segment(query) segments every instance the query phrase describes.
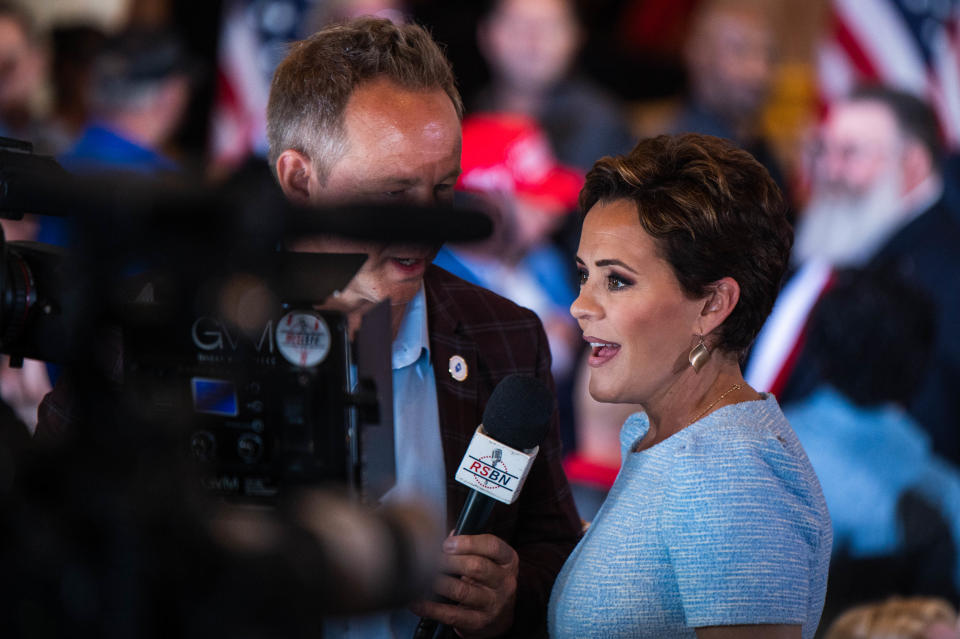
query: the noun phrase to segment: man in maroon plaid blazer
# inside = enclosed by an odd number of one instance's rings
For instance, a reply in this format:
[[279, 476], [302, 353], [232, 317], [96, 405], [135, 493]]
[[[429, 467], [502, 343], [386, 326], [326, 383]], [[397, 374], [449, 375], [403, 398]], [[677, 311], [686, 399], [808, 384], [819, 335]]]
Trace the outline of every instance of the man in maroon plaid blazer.
[[[425, 204], [451, 202], [460, 164], [462, 105], [448, 61], [424, 29], [368, 17], [326, 28], [294, 46], [275, 72], [267, 114], [270, 164], [285, 195], [296, 204], [321, 204], [342, 201], [395, 201]], [[431, 445], [430, 436], [418, 424], [438, 423], [443, 461], [422, 459], [427, 487], [438, 485], [451, 527], [467, 497], [467, 489], [453, 480], [453, 472], [466, 449], [495, 385], [512, 372], [536, 375], [551, 386], [549, 350], [542, 324], [532, 312], [429, 264], [439, 247], [374, 243], [319, 236], [300, 241], [294, 248], [301, 251], [366, 253], [369, 257], [352, 282], [328, 304], [345, 312], [353, 330], [366, 310], [384, 299], [391, 299], [393, 339], [413, 321], [428, 334], [429, 365], [413, 383], [414, 391], [398, 392], [400, 411], [424, 412], [413, 431], [397, 422], [397, 428]], [[554, 578], [579, 537], [580, 524], [560, 462], [560, 448], [555, 413], [552, 428], [516, 505], [496, 505], [489, 522], [491, 534], [450, 537], [444, 545], [444, 575], [437, 579], [436, 590], [456, 603], [418, 602], [413, 611], [452, 627], [463, 637], [544, 637], [546, 608]], [[406, 621], [391, 618], [389, 630], [363, 631], [363, 636], [403, 636]], [[435, 391], [436, 412], [430, 403]]]

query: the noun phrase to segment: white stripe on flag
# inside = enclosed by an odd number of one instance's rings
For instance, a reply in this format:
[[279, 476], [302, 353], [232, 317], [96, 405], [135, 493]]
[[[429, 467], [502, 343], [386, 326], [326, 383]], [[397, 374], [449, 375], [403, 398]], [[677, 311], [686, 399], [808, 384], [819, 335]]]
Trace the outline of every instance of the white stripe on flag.
[[826, 262], [812, 258], [798, 270], [783, 288], [769, 317], [759, 333], [752, 350], [744, 377], [756, 391], [768, 392], [786, 363], [806, 324], [811, 311], [829, 280], [833, 268]]
[[856, 73], [849, 59], [841, 48], [833, 40], [827, 40], [819, 47], [817, 60], [819, 88], [823, 96], [829, 100], [841, 97], [849, 93], [856, 83]]
[[891, 5], [889, 0], [835, 0], [835, 7], [839, 17], [846, 25], [886, 82], [923, 97], [927, 94], [927, 72], [922, 56], [902, 18]]
[[935, 64], [933, 70], [934, 78], [933, 84], [936, 106], [945, 132], [952, 147], [956, 148], [960, 147], [960, 61], [957, 56], [960, 43], [951, 43], [947, 35], [946, 30], [942, 30], [933, 45]]

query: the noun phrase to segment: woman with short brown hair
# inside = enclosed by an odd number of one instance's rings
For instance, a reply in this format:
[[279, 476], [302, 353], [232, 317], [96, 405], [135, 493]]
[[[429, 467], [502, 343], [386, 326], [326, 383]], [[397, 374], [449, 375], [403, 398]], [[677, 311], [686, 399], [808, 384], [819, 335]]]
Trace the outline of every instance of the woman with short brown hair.
[[580, 199], [585, 216], [577, 260], [582, 287], [571, 309], [591, 347], [589, 392], [597, 401], [641, 404], [645, 410], [627, 420], [621, 433], [624, 465], [595, 521], [557, 579], [551, 600], [550, 627], [552, 637], [813, 637], [822, 611], [832, 536], [820, 485], [796, 437], [772, 396], [756, 392], [744, 380], [738, 362], [772, 308], [787, 264], [792, 238], [779, 191], [765, 170], [749, 154], [718, 138], [690, 134], [642, 140], [629, 155], [599, 160], [589, 174]]

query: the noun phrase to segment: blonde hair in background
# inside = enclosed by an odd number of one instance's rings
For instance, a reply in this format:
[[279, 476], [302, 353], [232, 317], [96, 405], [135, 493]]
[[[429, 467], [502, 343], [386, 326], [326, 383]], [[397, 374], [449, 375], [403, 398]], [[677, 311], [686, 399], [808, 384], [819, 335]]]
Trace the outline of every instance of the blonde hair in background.
[[832, 623], [826, 634], [824, 639], [927, 639], [931, 636], [926, 633], [933, 625], [939, 624], [956, 630], [957, 624], [957, 613], [953, 606], [944, 599], [929, 597], [912, 597], [908, 598], [894, 597], [887, 600], [855, 607], [845, 612]]

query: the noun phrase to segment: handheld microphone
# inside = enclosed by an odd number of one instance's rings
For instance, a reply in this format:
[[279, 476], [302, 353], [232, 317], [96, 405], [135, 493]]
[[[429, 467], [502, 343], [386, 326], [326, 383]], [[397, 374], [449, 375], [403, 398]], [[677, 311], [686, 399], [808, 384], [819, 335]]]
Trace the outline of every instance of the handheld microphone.
[[[503, 378], [495, 388], [484, 410], [482, 420], [459, 466], [455, 479], [471, 489], [454, 529], [453, 535], [481, 534], [496, 501], [511, 504], [515, 502], [547, 431], [554, 408], [553, 394], [541, 380], [527, 375], [514, 374]], [[439, 634], [441, 627], [435, 619], [422, 618], [412, 638], [417, 639], [431, 639]]]

